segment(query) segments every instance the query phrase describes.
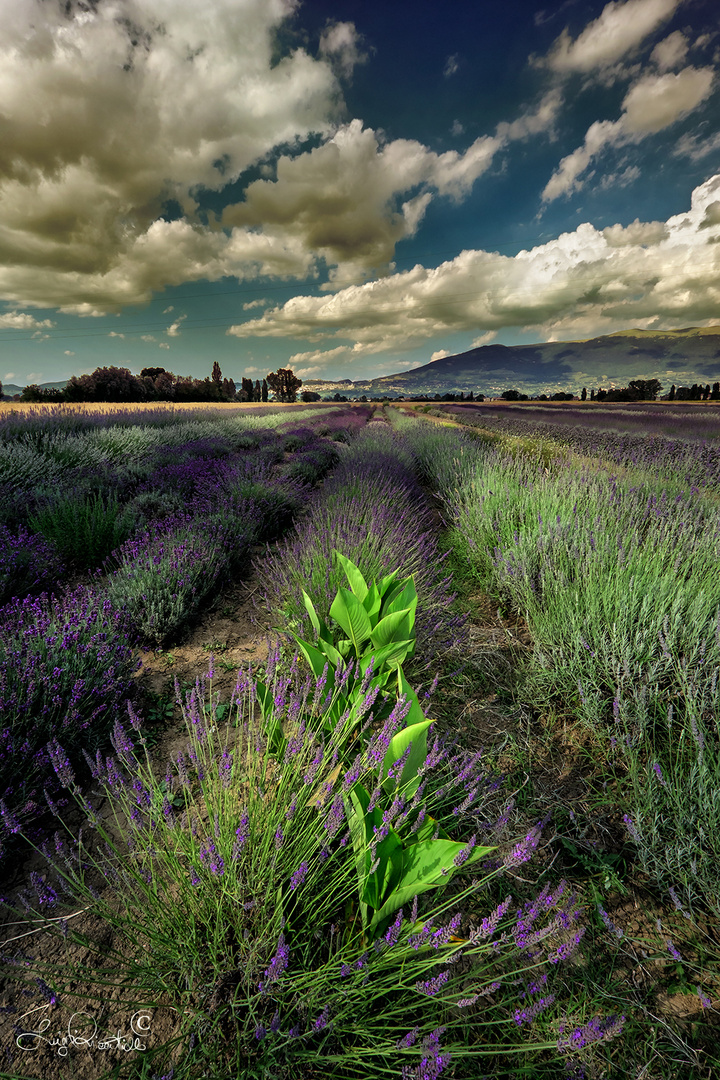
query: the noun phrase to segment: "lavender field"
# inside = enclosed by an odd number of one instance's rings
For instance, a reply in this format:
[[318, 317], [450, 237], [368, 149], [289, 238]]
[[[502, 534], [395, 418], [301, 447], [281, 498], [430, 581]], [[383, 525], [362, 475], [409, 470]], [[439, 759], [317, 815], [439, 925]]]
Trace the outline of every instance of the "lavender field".
[[[714, 431], [685, 435], [627, 412], [624, 431], [584, 429], [578, 416], [560, 430], [555, 417], [489, 419], [486, 410], [443, 409], [465, 426], [442, 426], [389, 408], [321, 406], [257, 410], [8, 411], [0, 415], [0, 865], [4, 873], [0, 1000], [4, 1023], [0, 1076], [36, 1080], [368, 1077], [591, 1076], [711, 1076], [720, 976], [718, 677], [720, 669], [720, 526], [713, 494]], [[243, 580], [271, 640], [263, 663], [232, 668], [207, 642], [205, 662], [159, 707], [143, 683], [143, 659], [168, 655]], [[104, 1054], [66, 1036], [61, 1052], [43, 1037], [76, 1010], [105, 1023], [111, 1003], [153, 1034]], [[629, 895], [658, 912], [649, 937], [626, 918]], [[551, 792], [532, 757], [544, 739], [556, 756]], [[654, 974], [640, 992], [628, 976], [641, 949]], [[661, 994], [684, 1001], [682, 1022], [667, 1011], [655, 1022]], [[576, 798], [561, 786], [568, 756], [577, 768]], [[514, 639], [506, 649], [477, 646], [490, 632]], [[560, 737], [568, 727], [586, 734], [582, 753]], [[497, 744], [483, 735], [489, 715], [505, 730]]]

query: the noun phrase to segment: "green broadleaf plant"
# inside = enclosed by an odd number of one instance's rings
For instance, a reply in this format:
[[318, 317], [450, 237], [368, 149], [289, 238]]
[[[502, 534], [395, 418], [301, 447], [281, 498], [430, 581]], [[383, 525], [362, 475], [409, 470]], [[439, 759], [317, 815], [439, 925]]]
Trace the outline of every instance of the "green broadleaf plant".
[[[402, 664], [415, 650], [415, 619], [418, 599], [413, 577], [398, 581], [398, 570], [368, 585], [358, 567], [336, 550], [334, 556], [344, 571], [350, 588], [339, 588], [328, 613], [343, 636], [339, 637], [319, 616], [310, 597], [303, 591], [304, 604], [316, 635], [315, 644], [292, 635], [317, 679], [325, 673], [328, 702], [318, 722], [328, 735], [341, 736], [338, 744], [347, 750], [355, 741], [364, 713], [361, 706], [369, 691], [378, 689], [373, 715], [376, 725], [383, 723], [401, 698], [410, 705], [403, 728], [392, 737], [374, 783], [381, 785], [381, 795], [372, 803], [370, 792], [358, 781], [342, 796], [356, 863], [360, 912], [368, 939], [383, 933], [395, 911], [421, 893], [445, 885], [459, 865], [455, 861], [464, 849], [463, 866], [468, 867], [495, 849], [481, 846], [468, 852], [465, 843], [452, 841], [429, 816], [413, 832], [407, 820], [401, 832], [383, 825], [383, 814], [399, 795], [407, 802], [419, 791], [427, 760], [427, 731], [435, 721], [426, 719], [416, 694], [404, 675]], [[262, 683], [258, 683], [258, 701], [266, 717], [266, 729], [271, 751], [280, 757], [288, 741], [272, 707], [272, 695]], [[406, 755], [400, 776], [392, 776], [392, 766]], [[372, 663], [371, 679], [366, 679]]]

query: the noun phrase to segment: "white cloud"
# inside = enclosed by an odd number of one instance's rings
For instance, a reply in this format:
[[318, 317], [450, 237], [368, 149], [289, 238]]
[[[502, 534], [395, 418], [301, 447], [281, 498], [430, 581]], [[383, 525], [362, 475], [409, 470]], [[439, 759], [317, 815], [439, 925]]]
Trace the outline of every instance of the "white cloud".
[[[437, 154], [418, 142], [398, 139], [385, 144], [373, 130], [364, 128], [361, 121], [354, 120], [340, 128], [331, 139], [320, 146], [294, 157], [284, 156], [277, 163], [277, 180], [257, 180], [248, 186], [244, 201], [223, 211], [222, 225], [236, 227], [246, 238], [260, 235], [245, 231], [262, 227], [265, 240], [282, 236], [285, 244], [300, 252], [320, 256], [336, 269], [331, 273], [334, 284], [365, 278], [368, 274], [385, 267], [392, 258], [397, 241], [413, 235], [432, 197], [430, 190], [458, 199], [467, 194], [477, 178], [488, 169], [503, 140], [491, 137], [478, 138], [463, 154], [453, 151]], [[420, 187], [427, 189], [402, 203], [399, 197]]]
[[255, 374], [259, 372], [260, 369], [254, 366], [245, 368], [245, 375]]
[[353, 346], [340, 346], [327, 350], [315, 350], [295, 353], [288, 358], [287, 365], [295, 370], [295, 365], [305, 365], [295, 373], [301, 376], [299, 370], [316, 374], [323, 370], [331, 363], [342, 361], [346, 363], [353, 359]]
[[180, 326], [187, 317], [186, 313], [178, 317], [166, 330], [165, 332], [167, 336], [174, 337], [180, 336]]
[[653, 50], [650, 58], [656, 65], [660, 71], [670, 70], [684, 62], [690, 45], [682, 31], [677, 30], [657, 44]]
[[720, 131], [712, 135], [704, 138], [688, 133], [680, 138], [672, 150], [673, 156], [688, 157], [693, 161], [697, 161], [711, 153], [716, 152], [720, 147]]
[[69, 356], [75, 356], [76, 354], [74, 351], [70, 350], [64, 350], [64, 355]]
[[637, 217], [631, 224], [625, 227], [618, 224], [603, 229], [602, 234], [609, 247], [628, 247], [649, 246], [657, 244], [668, 238], [668, 228], [666, 223], [658, 221], [650, 222], [641, 222]]
[[573, 41], [567, 27], [552, 46], [544, 62], [553, 70], [563, 74], [577, 72], [586, 74], [612, 65], [634, 51], [663, 23], [669, 19], [682, 0], [626, 0], [626, 3], [612, 2], [607, 4], [597, 19], [587, 25], [580, 35]]
[[688, 67], [678, 73], [650, 74], [641, 78], [630, 88], [623, 101], [623, 112], [617, 121], [595, 121], [587, 131], [584, 144], [562, 160], [542, 193], [543, 201], [547, 203], [563, 195], [567, 195], [583, 186], [580, 178], [595, 157], [608, 146], [620, 146], [639, 142], [646, 137], [663, 130], [699, 106], [710, 94], [714, 78], [713, 69]]
[[169, 305], [168, 307], [164, 309], [162, 313], [164, 314], [171, 313], [174, 309], [174, 305]]
[[459, 58], [459, 54], [453, 54], [447, 58], [443, 72], [443, 76], [447, 79], [456, 74], [460, 67]]
[[710, 95], [714, 76], [713, 69], [688, 67], [677, 73], [666, 73], [658, 76], [648, 75], [631, 87], [623, 102], [624, 114], [621, 119], [624, 131], [631, 135], [644, 135], [659, 132], [696, 108]]
[[262, 298], [242, 304], [243, 310], [249, 310], [265, 306], [266, 304], [270, 302], [267, 298]]
[[27, 377], [28, 381], [28, 384], [33, 384], [37, 382], [43, 378], [43, 372], [30, 372]]
[[432, 353], [430, 358], [431, 362], [444, 358], [451, 355], [450, 351], [446, 349], [441, 349]]
[[694, 190], [690, 210], [661, 222], [636, 222], [600, 231], [587, 222], [547, 243], [511, 257], [483, 251], [467, 251], [432, 270], [419, 266], [383, 279], [346, 288], [331, 296], [297, 296], [254, 320], [229, 329], [237, 337], [303, 338], [319, 345], [315, 352], [295, 354], [294, 361], [366, 356], [388, 350], [401, 351], [450, 332], [469, 331], [479, 336], [514, 326], [547, 338], [587, 337], [631, 326], [664, 328], [701, 324], [716, 318], [720, 300], [720, 212], [720, 174]]
[[473, 339], [471, 343], [471, 348], [477, 348], [489, 344], [497, 337], [497, 331], [489, 331]]
[[[219, 190], [279, 144], [293, 144], [313, 133], [331, 134], [341, 107], [337, 80], [327, 56], [314, 59], [301, 47], [278, 59], [274, 54], [277, 29], [296, 7], [295, 0], [213, 0], [198, 6], [193, 0], [123, 0], [123, 4], [61, 5], [15, 0], [3, 25], [0, 62], [4, 122], [0, 176], [0, 294], [20, 302], [105, 310], [142, 300], [166, 284], [163, 261], [149, 262], [146, 240], [168, 197], [178, 201], [191, 224], [197, 207], [192, 193], [199, 187]], [[232, 251], [222, 267], [225, 245], [208, 227], [197, 225], [198, 234], [205, 234], [206, 264], [186, 260], [182, 232], [162, 233], [178, 245], [179, 264], [172, 278], [183, 282], [232, 270]], [[348, 49], [335, 42], [345, 63]]]
[[8, 312], [0, 316], [0, 329], [29, 330], [34, 330], [51, 328], [55, 325], [50, 319], [38, 320], [26, 313], [20, 312]]
[[155, 343], [156, 339], [154, 335], [150, 334], [141, 334], [141, 340], [147, 343]]
[[12, 372], [7, 372], [3, 377], [3, 381], [6, 382], [13, 380], [16, 377], [16, 373]]
[[123, 339], [125, 338], [125, 334], [121, 332], [110, 331], [108, 334], [109, 337], [114, 338], [118, 338]]
[[160, 350], [161, 349], [166, 349], [166, 350], [170, 349], [170, 344], [165, 342], [161, 342], [159, 345]]
[[352, 22], [330, 22], [320, 38], [319, 49], [320, 55], [329, 59], [346, 79], [352, 75], [355, 66], [367, 60], [367, 54], [362, 51], [361, 46], [362, 39]]

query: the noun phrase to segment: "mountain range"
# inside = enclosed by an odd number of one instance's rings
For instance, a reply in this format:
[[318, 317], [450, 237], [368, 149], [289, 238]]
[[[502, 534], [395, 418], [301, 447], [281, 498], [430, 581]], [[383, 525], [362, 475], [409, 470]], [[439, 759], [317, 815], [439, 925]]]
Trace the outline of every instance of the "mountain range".
[[533, 395], [563, 391], [579, 392], [583, 388], [626, 384], [633, 378], [657, 378], [667, 391], [673, 383], [677, 385], [707, 384], [720, 379], [720, 326], [667, 331], [627, 330], [591, 339], [510, 346], [491, 344], [436, 359], [417, 368], [372, 380], [346, 381], [305, 381], [303, 387], [323, 393], [338, 391], [348, 396], [364, 393], [373, 396], [475, 391], [492, 396], [511, 388]]
[[[720, 330], [719, 326], [662, 331], [632, 329], [590, 339], [511, 346], [488, 344], [457, 354], [440, 357], [419, 367], [370, 380], [303, 380], [303, 388], [325, 395], [339, 393], [350, 398], [362, 396], [401, 396], [471, 391], [493, 397], [508, 389], [516, 389], [531, 396], [561, 391], [579, 393], [583, 386], [590, 388], [626, 385], [632, 378], [658, 379], [666, 392], [672, 385], [705, 384], [720, 380]], [[7, 383], [2, 390], [7, 397], [20, 393], [22, 386]], [[64, 381], [39, 384], [44, 388], [64, 387]]]

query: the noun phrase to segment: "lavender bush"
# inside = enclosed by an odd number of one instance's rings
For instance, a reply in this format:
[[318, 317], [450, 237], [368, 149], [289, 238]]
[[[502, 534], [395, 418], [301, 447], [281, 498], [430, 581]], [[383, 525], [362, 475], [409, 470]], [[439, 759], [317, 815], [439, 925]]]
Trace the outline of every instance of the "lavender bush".
[[77, 569], [84, 570], [98, 567], [107, 556], [129, 536], [133, 526], [132, 518], [124, 513], [124, 508], [113, 493], [102, 496], [98, 494], [88, 497], [81, 493], [72, 493], [39, 507], [29, 520], [31, 527], [53, 545], [63, 558]]
[[176, 634], [211, 592], [230, 565], [231, 557], [240, 558], [249, 545], [250, 539], [223, 518], [214, 517], [203, 522], [186, 514], [157, 523], [140, 536], [123, 544], [114, 555], [113, 562], [120, 564], [107, 581], [107, 593], [112, 604], [124, 610], [141, 639], [148, 644], [158, 646]]
[[63, 564], [55, 547], [41, 536], [31, 533], [21, 525], [16, 532], [12, 532], [4, 526], [0, 525], [0, 605], [4, 605], [14, 597], [22, 598], [28, 595], [45, 590], [57, 584], [63, 571]]
[[[54, 776], [47, 750], [48, 741], [59, 738], [70, 753], [78, 755], [80, 745], [98, 745], [130, 693], [135, 665], [127, 615], [94, 589], [86, 587], [59, 597], [15, 600], [0, 609], [0, 713], [3, 722], [0, 737], [0, 794], [6, 809], [22, 823], [47, 808], [42, 786], [54, 787]], [[0, 837], [0, 859], [10, 834], [18, 831], [10, 818], [4, 817]]]
[[[171, 1068], [176, 1078], [265, 1075], [346, 1077], [399, 1076], [413, 1080], [459, 1069], [473, 1075], [504, 1053], [543, 1048], [559, 1059], [569, 1042], [560, 1026], [549, 1040], [532, 1041], [533, 1021], [558, 1011], [550, 982], [558, 965], [576, 951], [583, 932], [576, 898], [563, 882], [514, 909], [511, 896], [482, 910], [484, 890], [502, 869], [528, 861], [540, 830], [502, 848], [498, 867], [473, 880], [459, 857], [447, 879], [456, 886], [409, 898], [382, 935], [370, 943], [359, 926], [356, 861], [339, 794], [361, 777], [373, 790], [379, 777], [371, 743], [347, 771], [336, 766], [340, 746], [316, 727], [329, 703], [324, 678], [302, 681], [295, 666], [284, 669], [276, 652], [267, 673], [276, 718], [292, 735], [280, 759], [270, 753], [251, 675], [241, 673], [227, 718], [221, 721], [210, 672], [180, 699], [189, 735], [188, 748], [169, 763], [161, 779], [142, 750], [141, 723], [131, 711], [131, 732], [117, 722], [112, 736], [116, 754], [92, 762], [99, 795], [107, 797], [113, 816], [102, 819], [79, 791], [60, 747], [54, 749], [58, 771], [87, 814], [95, 841], [79, 846], [61, 832], [44, 849], [51, 870], [21, 899], [50, 932], [76, 940], [72, 924], [59, 921], [71, 904], [87, 906], [114, 933], [113, 946], [82, 936], [84, 958], [66, 966], [36, 964], [21, 951], [5, 957], [7, 976], [37, 990], [37, 978], [60, 1002], [75, 984], [102, 984], [101, 993], [134, 1008], [163, 996], [176, 1006], [182, 1031], [175, 1051], [153, 1051], [153, 1067]], [[424, 776], [427, 795], [449, 776], [456, 801], [484, 782], [479, 756], [450, 757], [440, 749]], [[474, 816], [447, 813], [442, 822], [461, 837], [470, 854], [485, 808], [481, 797]], [[613, 1017], [579, 1028], [571, 1048], [618, 1033], [623, 1018]], [[425, 806], [420, 798], [401, 827], [411, 829]]]
[[716, 572], [720, 535], [715, 505], [698, 494], [670, 495], [656, 482], [622, 483], [603, 472], [577, 470], [559, 457], [550, 469], [526, 456], [514, 457], [485, 443], [477, 445], [453, 432], [432, 430], [417, 421], [399, 417], [397, 421], [441, 495], [455, 524], [455, 547], [487, 590], [525, 616], [533, 636], [533, 653], [525, 672], [524, 693], [542, 709], [552, 698], [561, 701], [602, 738], [619, 777], [641, 865], [663, 889], [676, 888], [688, 907], [704, 904], [720, 914], [717, 837], [720, 831], [717, 689], [720, 673], [720, 581]]
[[438, 548], [426, 499], [413, 472], [414, 458], [400, 440], [373, 432], [372, 436], [359, 435], [320, 492], [316, 492], [294, 535], [255, 563], [264, 584], [266, 605], [270, 611], [282, 611], [289, 628], [306, 637], [311, 627], [300, 596], [302, 588], [314, 597], [319, 615], [327, 620], [332, 600], [343, 579], [341, 570], [333, 564], [332, 550], [342, 550], [368, 578], [379, 577], [397, 568], [403, 576], [414, 576], [419, 597], [417, 627], [419, 648], [425, 664], [430, 664], [434, 656], [461, 641], [464, 620], [452, 612], [451, 577], [442, 575], [443, 556]]

